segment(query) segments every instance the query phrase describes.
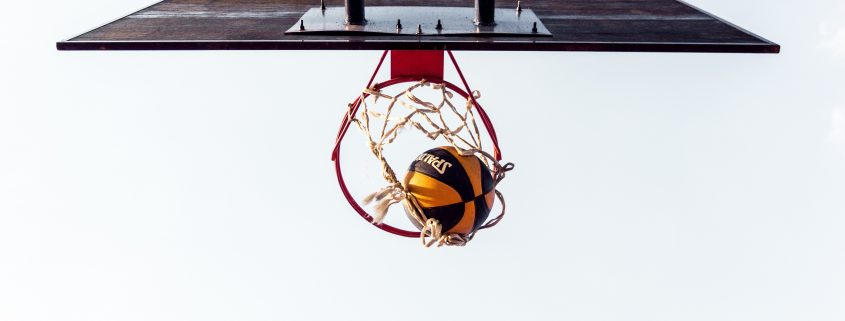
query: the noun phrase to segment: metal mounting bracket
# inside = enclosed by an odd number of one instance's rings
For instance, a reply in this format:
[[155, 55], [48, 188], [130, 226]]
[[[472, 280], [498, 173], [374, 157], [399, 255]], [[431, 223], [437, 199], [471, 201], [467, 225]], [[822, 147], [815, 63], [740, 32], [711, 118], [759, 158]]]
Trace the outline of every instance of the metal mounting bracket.
[[495, 9], [496, 23], [491, 25], [476, 24], [475, 19], [475, 7], [432, 7], [410, 6], [368, 6], [365, 24], [347, 24], [346, 8], [342, 7], [312, 8], [305, 13], [296, 24], [291, 27], [284, 33], [290, 35], [302, 34], [313, 35], [396, 35], [419, 36], [456, 36], [549, 37], [553, 36], [531, 9]]

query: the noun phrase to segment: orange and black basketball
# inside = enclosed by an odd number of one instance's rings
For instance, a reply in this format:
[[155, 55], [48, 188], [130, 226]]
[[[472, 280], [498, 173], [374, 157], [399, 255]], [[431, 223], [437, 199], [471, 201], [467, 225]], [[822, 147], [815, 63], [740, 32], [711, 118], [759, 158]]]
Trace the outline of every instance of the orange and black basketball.
[[[473, 156], [461, 156], [454, 147], [445, 146], [431, 149], [417, 157], [411, 164], [404, 180], [405, 185], [411, 194], [415, 196], [426, 217], [437, 219], [442, 226], [442, 230], [445, 234], [458, 233], [465, 235], [478, 229], [486, 220], [491, 210], [494, 200], [494, 185], [492, 176], [490, 171], [480, 158]], [[419, 223], [412, 219], [415, 225]]]

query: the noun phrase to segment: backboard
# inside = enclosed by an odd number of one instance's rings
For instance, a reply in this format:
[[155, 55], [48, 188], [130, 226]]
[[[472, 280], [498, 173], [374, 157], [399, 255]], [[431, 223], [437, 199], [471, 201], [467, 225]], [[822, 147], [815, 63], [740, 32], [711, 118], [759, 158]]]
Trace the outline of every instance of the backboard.
[[781, 49], [778, 45], [686, 3], [674, 0], [617, 0], [521, 1], [517, 11], [517, 1], [497, 1], [495, 9], [496, 25], [472, 25], [473, 2], [452, 0], [370, 0], [366, 2], [366, 24], [349, 27], [344, 26], [344, 1], [336, 0], [235, 0], [200, 1], [182, 0], [164, 0], [86, 33], [57, 43], [58, 50], [404, 50], [584, 51], [697, 52], [777, 53]]

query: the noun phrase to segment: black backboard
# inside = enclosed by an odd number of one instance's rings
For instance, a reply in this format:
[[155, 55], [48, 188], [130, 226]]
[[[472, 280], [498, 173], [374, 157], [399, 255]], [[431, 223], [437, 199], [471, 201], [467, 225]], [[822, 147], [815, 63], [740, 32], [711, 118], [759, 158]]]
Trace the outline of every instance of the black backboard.
[[[206, 1], [185, 0], [164, 0], [120, 19], [68, 40], [56, 43], [59, 50], [356, 50], [423, 49], [520, 51], [605, 51], [778, 53], [778, 45], [681, 1], [671, 0], [619, 0], [521, 1], [521, 8], [535, 14], [546, 34], [526, 35], [437, 35], [428, 24], [421, 35], [410, 34], [312, 33], [297, 33], [293, 29], [307, 11], [322, 7], [319, 0], [227, 0]], [[439, 0], [367, 0], [367, 7], [406, 6], [473, 7], [473, 1]], [[516, 11], [516, 1], [496, 1], [497, 8]], [[344, 1], [333, 0], [324, 2], [329, 9], [343, 7]], [[417, 24], [405, 27], [416, 31]]]

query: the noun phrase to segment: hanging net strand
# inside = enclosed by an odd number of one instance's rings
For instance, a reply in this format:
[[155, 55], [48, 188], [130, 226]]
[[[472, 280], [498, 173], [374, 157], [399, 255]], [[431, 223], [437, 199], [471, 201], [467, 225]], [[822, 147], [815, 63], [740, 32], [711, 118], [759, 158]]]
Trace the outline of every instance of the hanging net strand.
[[[359, 98], [360, 108], [350, 104], [347, 114], [348, 119], [359, 128], [366, 138], [366, 142], [370, 150], [381, 165], [382, 176], [387, 185], [363, 199], [364, 204], [374, 203], [373, 224], [381, 224], [392, 205], [402, 203], [412, 218], [422, 229], [419, 237], [425, 246], [464, 245], [473, 238], [477, 230], [465, 235], [457, 233], [443, 233], [442, 226], [438, 220], [426, 217], [419, 203], [398, 178], [383, 153], [385, 147], [395, 142], [403, 130], [410, 127], [432, 140], [442, 139], [457, 150], [461, 156], [478, 156], [491, 172], [493, 176], [495, 194], [501, 203], [501, 213], [481, 226], [478, 230], [494, 227], [503, 217], [505, 212], [504, 197], [500, 191], [495, 190], [495, 186], [504, 179], [505, 173], [513, 169], [513, 163], [502, 164], [491, 154], [483, 150], [481, 133], [474, 112], [475, 100], [480, 99], [480, 93], [474, 90], [463, 106], [454, 104], [451, 100], [455, 94], [444, 85], [421, 80], [392, 96], [374, 87], [364, 89]], [[434, 102], [426, 101], [413, 93], [420, 88], [430, 88], [436, 91], [438, 99]], [[376, 105], [381, 99], [387, 105], [382, 109], [376, 110]], [[447, 119], [457, 119], [452, 121], [452, 126]]]

